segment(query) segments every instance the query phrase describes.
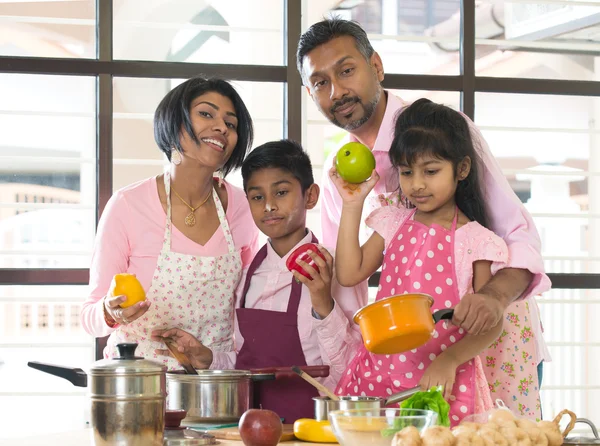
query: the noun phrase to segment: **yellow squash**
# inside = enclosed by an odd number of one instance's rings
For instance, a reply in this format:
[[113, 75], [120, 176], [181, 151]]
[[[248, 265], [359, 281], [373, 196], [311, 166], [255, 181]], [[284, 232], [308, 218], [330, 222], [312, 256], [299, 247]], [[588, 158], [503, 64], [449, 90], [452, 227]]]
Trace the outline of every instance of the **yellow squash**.
[[302, 418], [304, 419], [298, 419], [294, 424], [294, 433], [295, 437], [303, 441], [319, 443], [337, 443], [337, 440], [333, 432], [329, 421], [318, 421], [314, 419]]
[[126, 273], [115, 274], [113, 278], [109, 292], [110, 296], [116, 296], [123, 295], [127, 297], [126, 301], [120, 304], [121, 308], [126, 308], [146, 299], [145, 291], [135, 275]]

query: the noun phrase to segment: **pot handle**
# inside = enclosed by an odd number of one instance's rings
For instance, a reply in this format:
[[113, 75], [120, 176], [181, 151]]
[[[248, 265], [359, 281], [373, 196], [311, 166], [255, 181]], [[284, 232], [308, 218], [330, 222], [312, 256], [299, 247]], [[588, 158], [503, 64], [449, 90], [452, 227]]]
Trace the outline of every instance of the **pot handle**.
[[71, 368], [53, 365], [34, 361], [30, 361], [27, 365], [30, 367], [55, 376], [63, 378], [70, 382], [75, 386], [80, 387], [87, 387], [87, 375], [81, 368]]
[[383, 406], [389, 406], [387, 405], [398, 403], [407, 399], [422, 389], [418, 386], [411, 389], [406, 390], [392, 395], [383, 401]]
[[443, 309], [437, 311], [432, 314], [433, 318], [435, 324], [441, 320], [451, 320], [453, 317], [454, 313], [454, 309]]
[[[272, 367], [268, 368], [255, 369], [251, 370], [253, 380], [255, 380], [254, 374], [269, 374], [274, 377], [270, 379], [295, 378], [293, 379], [300, 378], [290, 367]], [[313, 378], [329, 376], [330, 367], [327, 365], [321, 365], [319, 366], [299, 366], [299, 368]]]

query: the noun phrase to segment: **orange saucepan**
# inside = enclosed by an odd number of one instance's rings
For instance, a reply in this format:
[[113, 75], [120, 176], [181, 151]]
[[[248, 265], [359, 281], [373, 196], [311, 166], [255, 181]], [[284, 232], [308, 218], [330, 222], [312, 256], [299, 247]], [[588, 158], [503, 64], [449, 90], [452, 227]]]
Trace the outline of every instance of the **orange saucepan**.
[[365, 346], [370, 352], [378, 354], [394, 354], [414, 349], [428, 342], [433, 335], [435, 323], [443, 319], [452, 319], [454, 309], [443, 309], [431, 314], [431, 307], [434, 301], [430, 295], [416, 293], [391, 296], [377, 301], [362, 308], [354, 316], [354, 321], [359, 325]]

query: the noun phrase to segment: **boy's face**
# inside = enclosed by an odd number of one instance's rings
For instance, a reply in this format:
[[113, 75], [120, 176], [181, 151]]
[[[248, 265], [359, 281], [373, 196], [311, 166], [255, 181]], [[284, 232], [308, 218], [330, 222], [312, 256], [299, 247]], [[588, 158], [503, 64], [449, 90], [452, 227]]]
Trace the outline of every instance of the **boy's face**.
[[303, 193], [300, 182], [288, 171], [278, 168], [264, 168], [252, 173], [247, 183], [247, 196], [254, 221], [258, 228], [266, 235], [273, 240], [291, 236], [295, 234], [305, 236], [306, 211], [314, 207], [318, 198], [318, 186], [313, 185]]

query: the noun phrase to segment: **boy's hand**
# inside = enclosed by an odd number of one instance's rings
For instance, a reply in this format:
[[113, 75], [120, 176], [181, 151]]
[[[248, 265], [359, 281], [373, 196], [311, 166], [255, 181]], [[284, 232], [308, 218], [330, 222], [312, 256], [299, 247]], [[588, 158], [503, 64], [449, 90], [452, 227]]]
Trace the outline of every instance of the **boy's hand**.
[[452, 356], [442, 353], [431, 364], [426, 370], [419, 383], [422, 390], [426, 391], [435, 386], [443, 386], [443, 391], [444, 399], [448, 402], [451, 395], [456, 377], [456, 371], [458, 367]]
[[307, 251], [320, 271], [318, 272], [306, 262], [299, 259], [295, 261], [311, 276], [312, 280], [307, 278], [295, 270], [291, 272], [297, 280], [307, 286], [309, 290], [314, 311], [322, 318], [327, 317], [333, 309], [334, 303], [331, 294], [331, 282], [333, 271], [333, 259], [330, 253], [326, 249], [319, 245], [320, 252], [324, 255], [326, 260], [324, 260], [316, 253], [311, 250]]
[[374, 168], [370, 178], [363, 183], [355, 184], [349, 183], [340, 177], [335, 166], [333, 166], [329, 171], [329, 176], [345, 204], [362, 204], [379, 179], [379, 175]]
[[[213, 359], [213, 354], [211, 350], [205, 346], [191, 334], [183, 330], [176, 328], [151, 331], [151, 336], [152, 340], [158, 342], [164, 342], [164, 338], [169, 338], [176, 343], [178, 351], [185, 354], [189, 359], [192, 365], [196, 369], [208, 369], [212, 363]], [[168, 349], [156, 349], [155, 354], [162, 356], [172, 356]]]

